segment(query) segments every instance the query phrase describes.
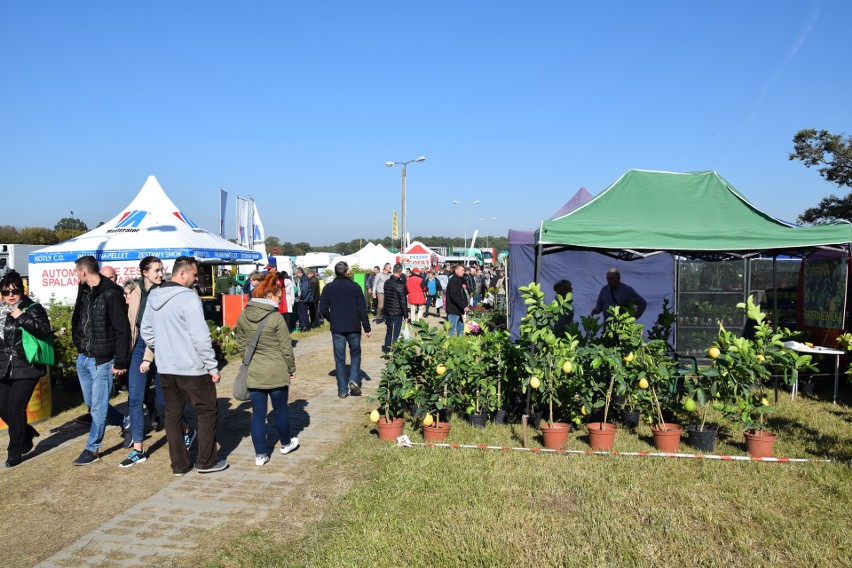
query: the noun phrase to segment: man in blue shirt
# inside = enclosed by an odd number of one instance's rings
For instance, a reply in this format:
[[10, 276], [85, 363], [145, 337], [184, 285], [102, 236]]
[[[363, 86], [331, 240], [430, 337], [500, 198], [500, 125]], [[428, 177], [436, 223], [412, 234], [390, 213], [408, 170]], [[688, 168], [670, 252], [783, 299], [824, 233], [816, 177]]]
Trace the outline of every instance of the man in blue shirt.
[[647, 306], [647, 302], [632, 288], [625, 284], [621, 283], [621, 276], [618, 269], [612, 268], [606, 272], [607, 285], [602, 288], [600, 292], [594, 309], [592, 310], [591, 315], [595, 315], [603, 312], [605, 321], [609, 316], [609, 308], [613, 306], [628, 307], [635, 307], [634, 315], [638, 319], [644, 312]]

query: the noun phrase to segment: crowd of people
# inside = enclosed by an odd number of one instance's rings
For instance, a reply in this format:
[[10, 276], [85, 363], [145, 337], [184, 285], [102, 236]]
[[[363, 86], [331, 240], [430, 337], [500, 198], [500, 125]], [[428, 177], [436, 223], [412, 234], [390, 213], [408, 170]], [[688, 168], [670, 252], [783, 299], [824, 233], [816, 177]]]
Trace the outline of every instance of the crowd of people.
[[[151, 430], [165, 430], [171, 469], [177, 477], [195, 468], [202, 474], [226, 470], [228, 461], [218, 458], [216, 385], [220, 380], [219, 367], [199, 295], [194, 288], [198, 278], [198, 262], [190, 257], [178, 257], [167, 275], [162, 260], [151, 255], [140, 262], [140, 277], [118, 285], [114, 268], [99, 265], [95, 256], [82, 256], [74, 263], [79, 283], [70, 329], [77, 352], [76, 369], [88, 415], [79, 419], [90, 427], [84, 449], [73, 465], [84, 466], [100, 461], [99, 452], [108, 426], [118, 426], [129, 454], [119, 465], [125, 469], [146, 462], [149, 457], [145, 449], [146, 409]], [[266, 440], [267, 406], [270, 400], [281, 453], [286, 455], [300, 446], [297, 438], [291, 436], [287, 406], [290, 382], [295, 379], [296, 365], [290, 332], [313, 329], [330, 322], [339, 398], [361, 395], [361, 334], [371, 337], [371, 323], [385, 323], [384, 352], [398, 339], [403, 324], [443, 312], [454, 334], [462, 334], [464, 314], [484, 301], [499, 302], [505, 300], [505, 279], [500, 269], [457, 266], [433, 267], [430, 271], [406, 270], [400, 264], [377, 267], [365, 279], [365, 291], [353, 281], [349, 265], [340, 261], [328, 285], [314, 270], [297, 268], [293, 276], [270, 265], [250, 275], [243, 286], [225, 269], [216, 280], [215, 290], [233, 292], [240, 289], [251, 297], [234, 330], [241, 356], [253, 352], [246, 380], [252, 408], [251, 437], [259, 467], [271, 460]], [[33, 448], [38, 431], [27, 423], [26, 406], [39, 380], [46, 372], [45, 366], [31, 361], [23, 346], [28, 334], [45, 341], [52, 335], [47, 310], [27, 296], [21, 276], [9, 270], [0, 281], [0, 350], [0, 417], [10, 428], [6, 467], [16, 467]], [[116, 377], [125, 378], [128, 392], [126, 416], [109, 403]], [[195, 408], [198, 423], [194, 429], [183, 416], [187, 402]], [[190, 462], [190, 448], [197, 443], [196, 464]], [[345, 365], [348, 347], [350, 366]]]

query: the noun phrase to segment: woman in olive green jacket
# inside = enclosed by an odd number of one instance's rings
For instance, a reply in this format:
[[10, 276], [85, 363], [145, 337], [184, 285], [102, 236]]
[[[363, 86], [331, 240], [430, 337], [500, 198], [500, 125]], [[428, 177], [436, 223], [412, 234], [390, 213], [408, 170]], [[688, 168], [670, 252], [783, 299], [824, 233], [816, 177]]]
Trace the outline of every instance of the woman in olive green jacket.
[[299, 447], [298, 438], [290, 436], [290, 425], [288, 411], [289, 384], [295, 377], [295, 359], [288, 327], [278, 310], [284, 290], [277, 283], [276, 274], [272, 272], [255, 288], [245, 310], [240, 314], [235, 331], [240, 353], [244, 358], [260, 323], [265, 318], [266, 322], [260, 334], [255, 352], [249, 364], [247, 384], [252, 407], [251, 436], [256, 455], [256, 465], [261, 466], [271, 460], [266, 444], [266, 433], [267, 399], [271, 399], [275, 423], [279, 436], [282, 454], [287, 454]]

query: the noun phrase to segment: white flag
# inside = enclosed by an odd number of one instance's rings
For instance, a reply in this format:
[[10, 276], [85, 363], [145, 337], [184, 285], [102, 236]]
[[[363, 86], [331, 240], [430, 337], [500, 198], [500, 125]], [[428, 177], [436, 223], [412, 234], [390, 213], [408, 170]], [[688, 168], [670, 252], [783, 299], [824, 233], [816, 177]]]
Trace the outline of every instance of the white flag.
[[251, 248], [250, 225], [250, 215], [249, 202], [238, 196], [236, 198], [236, 220], [238, 244]]
[[265, 256], [266, 254], [265, 241], [265, 234], [263, 225], [260, 219], [256, 203], [252, 198], [251, 203], [253, 214], [253, 220], [252, 224], [253, 226], [252, 249], [261, 253]]

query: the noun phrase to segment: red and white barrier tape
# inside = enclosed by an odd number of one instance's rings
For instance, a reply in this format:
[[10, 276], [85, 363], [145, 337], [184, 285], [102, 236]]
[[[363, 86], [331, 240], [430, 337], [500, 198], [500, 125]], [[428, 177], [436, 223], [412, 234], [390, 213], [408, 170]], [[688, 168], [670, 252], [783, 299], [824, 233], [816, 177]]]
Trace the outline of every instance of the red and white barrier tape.
[[764, 457], [737, 456], [706, 454], [651, 452], [629, 452], [556, 449], [477, 445], [437, 443], [420, 443], [407, 441], [398, 441], [398, 447], [433, 447], [457, 449], [476, 449], [510, 451], [521, 451], [539, 453], [571, 454], [586, 455], [643, 457], [706, 459], [724, 461], [749, 461], [787, 463], [833, 463], [831, 459]]

